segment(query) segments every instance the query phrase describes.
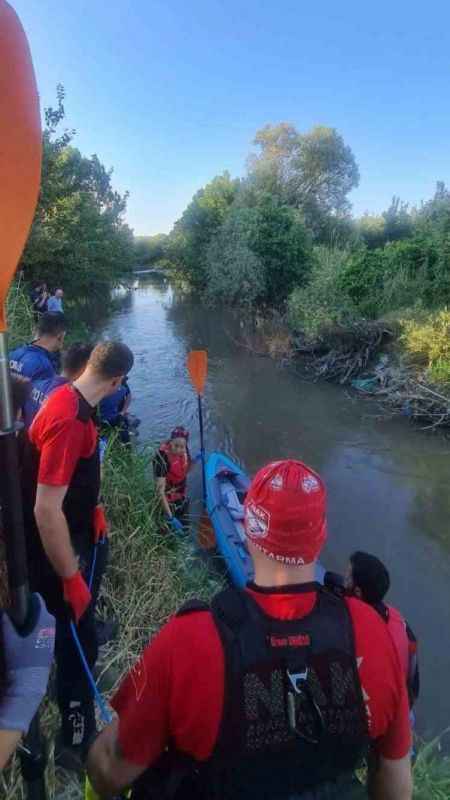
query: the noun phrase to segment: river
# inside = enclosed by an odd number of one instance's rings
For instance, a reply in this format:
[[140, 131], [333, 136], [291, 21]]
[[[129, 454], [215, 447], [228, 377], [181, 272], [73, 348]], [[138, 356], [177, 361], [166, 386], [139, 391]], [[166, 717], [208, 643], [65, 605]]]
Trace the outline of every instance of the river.
[[[304, 459], [324, 476], [329, 492], [329, 538], [323, 558], [328, 569], [343, 570], [349, 553], [358, 548], [377, 554], [389, 567], [393, 586], [388, 599], [402, 610], [419, 638], [422, 688], [418, 709], [418, 729], [425, 735], [436, 735], [450, 724], [450, 695], [447, 682], [450, 675], [450, 493], [450, 444], [442, 437], [419, 432], [402, 419], [387, 419], [377, 406], [355, 397], [341, 387], [307, 382], [268, 359], [253, 355], [236, 344], [240, 321], [223, 311], [210, 311], [198, 303], [178, 298], [164, 278], [140, 277], [138, 290], [130, 292], [102, 330], [102, 335], [124, 340], [135, 352], [135, 364], [130, 377], [134, 413], [141, 418], [140, 442], [160, 442], [177, 423], [191, 429], [191, 448], [194, 453], [199, 449], [195, 399], [186, 370], [186, 356], [190, 349], [208, 349], [209, 369], [205, 401], [205, 417], [207, 449], [223, 449], [253, 473], [268, 460], [290, 457]], [[198, 478], [194, 480], [193, 493], [199, 495]]]

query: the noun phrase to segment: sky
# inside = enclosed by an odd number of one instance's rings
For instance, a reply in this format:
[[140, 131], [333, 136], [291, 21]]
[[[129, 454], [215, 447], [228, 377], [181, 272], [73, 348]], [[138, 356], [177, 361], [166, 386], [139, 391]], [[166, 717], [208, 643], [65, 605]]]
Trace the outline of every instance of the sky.
[[446, 0], [377, 0], [376, 4], [352, 0], [282, 0], [105, 0], [9, 0], [19, 15], [29, 38], [43, 108], [55, 103], [56, 85], [62, 82], [66, 91], [67, 126], [77, 129], [76, 145], [86, 155], [97, 154], [106, 167], [114, 167], [114, 187], [130, 191], [127, 220], [137, 235], [169, 232], [197, 189], [226, 169], [234, 176], [244, 175], [255, 132], [267, 123], [290, 122], [303, 132], [318, 123], [336, 128], [353, 150], [361, 172], [360, 186], [351, 194], [354, 214], [377, 213], [388, 207], [394, 193], [414, 205], [431, 196], [437, 180], [450, 181], [450, 3]]

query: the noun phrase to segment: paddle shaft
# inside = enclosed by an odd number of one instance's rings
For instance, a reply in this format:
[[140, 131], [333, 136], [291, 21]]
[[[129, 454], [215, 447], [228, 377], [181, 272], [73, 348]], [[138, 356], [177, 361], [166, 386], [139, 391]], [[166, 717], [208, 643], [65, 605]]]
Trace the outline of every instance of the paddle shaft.
[[201, 454], [202, 476], [202, 490], [203, 504], [206, 509], [206, 473], [205, 456], [204, 435], [203, 416], [202, 399], [200, 394], [198, 394], [198, 410], [199, 422], [200, 436]]

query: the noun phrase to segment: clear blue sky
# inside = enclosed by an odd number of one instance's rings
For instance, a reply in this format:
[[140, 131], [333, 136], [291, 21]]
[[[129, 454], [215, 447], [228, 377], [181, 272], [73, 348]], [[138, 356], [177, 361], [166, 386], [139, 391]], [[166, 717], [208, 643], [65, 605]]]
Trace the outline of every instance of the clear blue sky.
[[29, 36], [43, 106], [53, 102], [57, 82], [65, 84], [68, 124], [78, 129], [76, 144], [84, 154], [97, 153], [105, 165], [114, 167], [116, 188], [131, 191], [127, 219], [137, 234], [168, 232], [198, 187], [227, 168], [233, 175], [242, 175], [255, 131], [266, 123], [293, 122], [301, 131], [318, 123], [336, 127], [353, 150], [361, 170], [361, 186], [352, 194], [355, 214], [386, 209], [394, 192], [414, 204], [431, 196], [436, 179], [450, 180], [450, 3], [446, 0], [378, 0], [374, 3], [351, 0], [219, 0], [10, 0], [19, 14]]

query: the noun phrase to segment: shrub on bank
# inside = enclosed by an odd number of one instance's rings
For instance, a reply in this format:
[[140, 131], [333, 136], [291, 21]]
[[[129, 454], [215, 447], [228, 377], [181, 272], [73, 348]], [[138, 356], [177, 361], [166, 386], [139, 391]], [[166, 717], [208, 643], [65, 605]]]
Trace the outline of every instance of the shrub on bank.
[[433, 382], [450, 384], [450, 311], [445, 308], [440, 311], [431, 314], [427, 317], [420, 319], [408, 319], [403, 321], [402, 328], [401, 341], [412, 362], [416, 365], [425, 369], [427, 378]]
[[291, 328], [297, 331], [302, 331], [310, 339], [318, 338], [323, 330], [335, 325], [351, 323], [356, 317], [357, 311], [355, 306], [341, 286], [339, 280], [349, 257], [348, 251], [323, 247], [316, 247], [314, 253], [314, 257], [310, 280], [304, 288], [296, 288], [291, 294], [288, 301], [288, 322]]

